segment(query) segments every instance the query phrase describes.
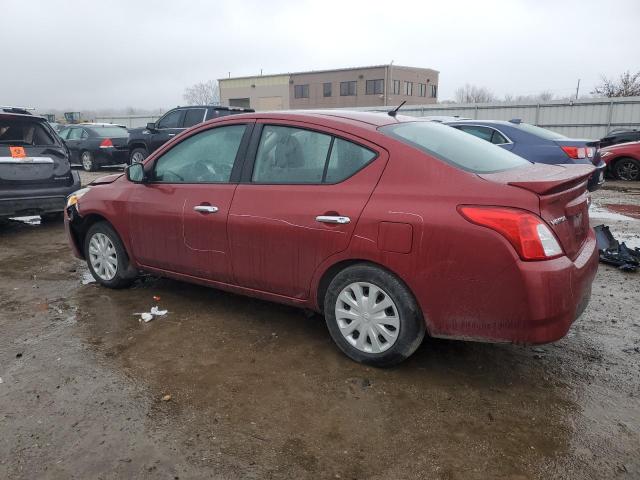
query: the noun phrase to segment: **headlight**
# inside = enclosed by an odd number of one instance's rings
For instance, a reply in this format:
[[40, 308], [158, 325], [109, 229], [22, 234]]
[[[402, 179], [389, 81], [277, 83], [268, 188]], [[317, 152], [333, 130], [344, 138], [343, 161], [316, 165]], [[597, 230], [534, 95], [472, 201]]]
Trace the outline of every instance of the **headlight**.
[[79, 211], [78, 202], [78, 200], [87, 193], [90, 189], [90, 187], [85, 187], [74, 192], [67, 197], [67, 205], [66, 203], [67, 208], [71, 206], [76, 205], [76, 207]]

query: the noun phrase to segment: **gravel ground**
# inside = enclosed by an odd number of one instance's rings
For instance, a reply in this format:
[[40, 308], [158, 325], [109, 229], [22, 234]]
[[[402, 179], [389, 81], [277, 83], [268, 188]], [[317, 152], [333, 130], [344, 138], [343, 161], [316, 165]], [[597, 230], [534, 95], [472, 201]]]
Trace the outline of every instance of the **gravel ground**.
[[[410, 360], [394, 369], [378, 370], [353, 363], [336, 351], [320, 318], [308, 318], [299, 310], [165, 279], [146, 278], [130, 289], [115, 292], [87, 282], [87, 267], [70, 255], [62, 224], [11, 223], [0, 227], [0, 378], [0, 478], [22, 479], [153, 478], [300, 478], [571, 479], [640, 478], [640, 272], [631, 275], [601, 264], [589, 308], [563, 340], [540, 348], [482, 344], [428, 339]], [[611, 210], [613, 204], [632, 214], [640, 205], [640, 186], [611, 182], [593, 196], [592, 224], [608, 223], [613, 233], [640, 247], [640, 221]], [[170, 313], [149, 323], [139, 323], [135, 314], [156, 304]], [[112, 171], [103, 171], [82, 175], [84, 181]]]

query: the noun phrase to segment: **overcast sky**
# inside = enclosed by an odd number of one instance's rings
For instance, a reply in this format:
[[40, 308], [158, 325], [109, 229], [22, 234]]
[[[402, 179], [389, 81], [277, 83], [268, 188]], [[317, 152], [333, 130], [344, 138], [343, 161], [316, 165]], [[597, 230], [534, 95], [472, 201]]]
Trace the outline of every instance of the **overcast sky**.
[[440, 70], [440, 100], [451, 99], [456, 88], [466, 83], [488, 87], [496, 94], [533, 94], [547, 89], [560, 96], [574, 92], [578, 78], [582, 79], [580, 93], [588, 93], [603, 74], [614, 77], [626, 70], [640, 71], [639, 36], [640, 0], [592, 0], [430, 1], [237, 0], [233, 1], [157, 0], [0, 0], [0, 104], [35, 106], [39, 109], [166, 108], [181, 104], [184, 87], [205, 80], [233, 76], [312, 70], [390, 63]]

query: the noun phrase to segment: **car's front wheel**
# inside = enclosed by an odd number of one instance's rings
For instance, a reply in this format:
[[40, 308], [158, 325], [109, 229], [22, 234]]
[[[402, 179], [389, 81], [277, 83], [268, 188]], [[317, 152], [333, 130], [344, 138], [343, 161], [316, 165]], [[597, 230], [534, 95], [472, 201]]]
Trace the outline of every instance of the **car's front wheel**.
[[380, 367], [390, 366], [401, 362], [414, 353], [421, 343], [425, 334], [425, 324], [419, 308], [409, 289], [395, 276], [383, 269], [371, 264], [358, 264], [346, 268], [337, 274], [330, 283], [325, 296], [324, 309], [327, 326], [334, 341], [345, 354], [355, 361]]
[[624, 180], [635, 181], [640, 180], [640, 162], [632, 158], [620, 158], [614, 165], [614, 172], [617, 179]]
[[113, 228], [106, 222], [98, 222], [90, 227], [85, 237], [84, 244], [84, 253], [90, 271], [95, 280], [103, 286], [116, 289], [128, 287], [136, 278], [137, 272], [131, 265], [121, 240]]
[[144, 148], [136, 148], [131, 151], [130, 158], [130, 164], [139, 163], [141, 163], [148, 155], [148, 151]]
[[81, 163], [84, 170], [89, 172], [94, 171], [98, 168], [97, 167], [94, 156], [88, 151], [86, 151], [82, 153], [81, 158]]

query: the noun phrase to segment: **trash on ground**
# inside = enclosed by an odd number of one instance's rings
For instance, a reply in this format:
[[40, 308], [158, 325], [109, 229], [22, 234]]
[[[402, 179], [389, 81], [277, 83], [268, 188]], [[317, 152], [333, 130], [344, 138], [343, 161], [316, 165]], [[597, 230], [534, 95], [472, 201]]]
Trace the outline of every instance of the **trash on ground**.
[[603, 225], [599, 225], [594, 228], [596, 235], [597, 247], [599, 251], [599, 256], [600, 262], [618, 267], [620, 270], [632, 272], [640, 267], [640, 248], [634, 248], [632, 249], [626, 246], [625, 242], [620, 242], [615, 239], [608, 226]]
[[161, 310], [156, 306], [155, 306], [151, 308], [150, 313], [155, 316], [163, 316], [167, 314], [168, 312], [168, 310]]
[[153, 306], [149, 312], [138, 312], [133, 315], [140, 315], [140, 321], [144, 321], [145, 323], [149, 322], [155, 318], [155, 317], [167, 315], [168, 310], [160, 310], [158, 306]]
[[162, 401], [167, 402], [171, 400], [172, 398], [173, 397], [169, 394], [164, 395], [161, 399]]
[[153, 300], [157, 302], [161, 300], [161, 297], [159, 296], [154, 295], [153, 298]]
[[86, 285], [91, 283], [95, 283], [95, 279], [89, 271], [85, 271], [82, 275], [81, 280], [82, 285]]
[[152, 320], [153, 319], [153, 315], [152, 314], [147, 312], [143, 312], [142, 314], [141, 312], [141, 320], [145, 321], [143, 322], [148, 322]]
[[0, 376], [0, 384], [4, 383], [3, 382], [3, 380]]

